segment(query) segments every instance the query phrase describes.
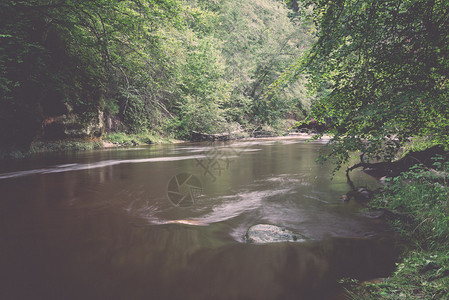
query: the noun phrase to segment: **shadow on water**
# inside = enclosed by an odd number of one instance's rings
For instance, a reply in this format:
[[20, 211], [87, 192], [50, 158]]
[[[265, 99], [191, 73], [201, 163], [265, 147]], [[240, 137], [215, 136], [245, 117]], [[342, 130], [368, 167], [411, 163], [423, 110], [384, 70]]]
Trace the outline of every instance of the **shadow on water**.
[[[330, 166], [317, 166], [314, 162], [319, 145], [292, 141], [268, 141], [210, 145], [191, 144], [150, 147], [138, 150], [114, 150], [49, 156], [31, 161], [32, 170], [19, 163], [0, 170], [0, 299], [300, 299], [344, 299], [338, 278], [354, 277], [362, 280], [385, 276], [392, 271], [400, 250], [392, 234], [380, 220], [366, 217], [357, 203], [343, 203], [338, 198], [350, 189], [342, 174], [329, 181]], [[245, 240], [246, 229], [259, 223], [282, 226], [306, 236], [309, 241], [302, 243], [249, 244]], [[202, 186], [202, 193], [194, 197], [187, 207], [177, 206], [167, 199], [169, 182], [181, 172], [197, 176]], [[379, 183], [361, 172], [354, 179], [357, 185], [376, 187]]]

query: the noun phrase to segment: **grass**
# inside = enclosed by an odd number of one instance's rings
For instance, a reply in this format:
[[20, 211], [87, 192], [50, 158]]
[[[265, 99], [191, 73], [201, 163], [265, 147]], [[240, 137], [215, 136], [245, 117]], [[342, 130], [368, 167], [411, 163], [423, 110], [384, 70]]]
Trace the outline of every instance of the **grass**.
[[174, 143], [177, 140], [162, 137], [156, 134], [146, 133], [132, 134], [128, 134], [120, 132], [115, 133], [105, 134], [102, 139], [93, 140], [81, 139], [60, 140], [54, 141], [37, 141], [32, 143], [29, 149], [8, 149], [0, 152], [0, 159], [22, 159], [34, 154], [48, 152], [80, 151], [100, 149], [104, 148], [104, 142], [112, 143], [118, 146], [133, 146], [145, 144]]
[[159, 135], [145, 132], [136, 134], [128, 134], [121, 132], [114, 132], [116, 133], [111, 133], [103, 135], [103, 140], [117, 145], [126, 146], [135, 146], [145, 144], [173, 143], [176, 140], [162, 137]]
[[414, 137], [414, 138], [404, 145], [404, 151], [402, 152], [402, 156], [405, 156], [407, 153], [412, 152], [416, 152], [425, 150], [437, 145], [441, 144], [431, 140], [430, 138], [426, 137]]
[[99, 149], [103, 148], [103, 144], [101, 140], [58, 140], [60, 141], [38, 142], [34, 142], [31, 146], [29, 150], [30, 154], [46, 152], [59, 151], [71, 151], [90, 150]]
[[34, 154], [47, 152], [78, 151], [84, 150], [103, 149], [103, 142], [99, 140], [71, 139], [72, 140], [41, 141], [33, 142], [28, 149], [22, 149], [16, 148], [0, 151], [0, 159], [20, 159], [28, 157]]
[[375, 199], [370, 205], [374, 208], [381, 208], [392, 210], [405, 218], [390, 220], [393, 227], [410, 245], [408, 250], [403, 254], [402, 261], [398, 263], [396, 271], [382, 283], [367, 283], [362, 285], [358, 283], [349, 285], [348, 294], [351, 299], [449, 299], [449, 183], [447, 179], [449, 172], [449, 163], [445, 162], [440, 157], [434, 159], [434, 169], [429, 169], [419, 166], [391, 180], [384, 194]]
[[448, 251], [426, 251], [419, 250], [407, 252], [402, 261], [397, 264], [397, 269], [393, 275], [385, 279], [385, 281], [380, 283], [366, 283], [361, 285], [355, 281], [352, 286], [348, 291], [349, 298], [359, 300], [364, 299], [368, 300], [381, 299], [395, 300], [398, 299], [449, 299], [449, 255]]

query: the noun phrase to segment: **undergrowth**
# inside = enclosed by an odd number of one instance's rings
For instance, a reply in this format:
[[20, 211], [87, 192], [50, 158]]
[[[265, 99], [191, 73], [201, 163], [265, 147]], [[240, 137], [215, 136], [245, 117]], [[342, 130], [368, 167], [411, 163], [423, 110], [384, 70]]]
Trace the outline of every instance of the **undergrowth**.
[[103, 140], [112, 143], [119, 145], [128, 146], [135, 146], [145, 144], [150, 144], [167, 143], [174, 142], [171, 139], [162, 137], [157, 134], [144, 132], [145, 133], [129, 134], [121, 132], [115, 132], [113, 133], [106, 134], [103, 136]]
[[103, 148], [103, 142], [100, 140], [85, 140], [81, 139], [77, 140], [73, 139], [73, 140], [42, 141], [33, 142], [27, 149], [16, 148], [4, 150], [0, 151], [0, 159], [20, 159], [28, 157], [34, 154], [48, 152], [53, 152], [89, 150], [99, 149]]
[[390, 221], [393, 227], [409, 244], [408, 250], [403, 254], [402, 261], [398, 263], [396, 271], [382, 282], [378, 283], [357, 283], [353, 281], [348, 290], [348, 294], [351, 299], [449, 299], [449, 162], [444, 162], [440, 155], [434, 158], [433, 168], [429, 169], [422, 166], [417, 166], [397, 177], [391, 179], [384, 193], [371, 202], [370, 207], [387, 209], [402, 217]]

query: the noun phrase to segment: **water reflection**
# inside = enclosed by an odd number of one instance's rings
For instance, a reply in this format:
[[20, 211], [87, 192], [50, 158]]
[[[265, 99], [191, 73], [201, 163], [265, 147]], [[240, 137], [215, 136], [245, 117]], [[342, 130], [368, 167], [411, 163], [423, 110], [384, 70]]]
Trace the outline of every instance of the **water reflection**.
[[[198, 165], [198, 160], [205, 160], [215, 145], [174, 145], [149, 147], [139, 150], [102, 151], [50, 156], [34, 159], [27, 167], [19, 163], [3, 169], [0, 181], [0, 299], [287, 299], [338, 299], [340, 290], [335, 281], [340, 276], [357, 276], [362, 279], [382, 276], [393, 268], [397, 251], [384, 224], [361, 214], [358, 203], [343, 204], [338, 197], [350, 190], [342, 173], [331, 181], [329, 177], [331, 166], [319, 166], [314, 163], [319, 145], [286, 140], [218, 144], [230, 160], [229, 167], [216, 174], [215, 182]], [[288, 243], [253, 245], [245, 242], [244, 235], [249, 227], [260, 222], [283, 226], [307, 236], [311, 241], [305, 243]], [[201, 180], [204, 192], [190, 207], [174, 207], [167, 198], [168, 181], [179, 173], [193, 174]], [[374, 188], [378, 182], [359, 172], [355, 183]], [[190, 221], [173, 224], [174, 219]]]

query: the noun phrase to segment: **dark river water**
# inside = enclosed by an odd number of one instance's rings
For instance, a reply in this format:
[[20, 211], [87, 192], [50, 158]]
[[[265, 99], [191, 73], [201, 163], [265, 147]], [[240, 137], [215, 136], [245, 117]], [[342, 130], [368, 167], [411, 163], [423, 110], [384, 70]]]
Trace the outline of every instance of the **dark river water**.
[[[353, 277], [362, 280], [385, 276], [392, 271], [398, 252], [394, 239], [385, 225], [362, 210], [362, 206], [352, 200], [348, 203], [341, 202], [340, 196], [350, 190], [343, 172], [330, 179], [332, 167], [314, 163], [322, 144], [291, 140], [258, 140], [219, 144], [182, 144], [43, 155], [24, 161], [2, 162], [0, 172], [0, 299], [299, 299], [344, 299], [338, 278]], [[252, 244], [245, 241], [246, 230], [254, 224], [271, 224], [281, 226], [307, 237], [307, 242], [288, 242], [264, 244]], [[368, 175], [353, 171], [355, 185], [374, 189], [380, 184]]]

